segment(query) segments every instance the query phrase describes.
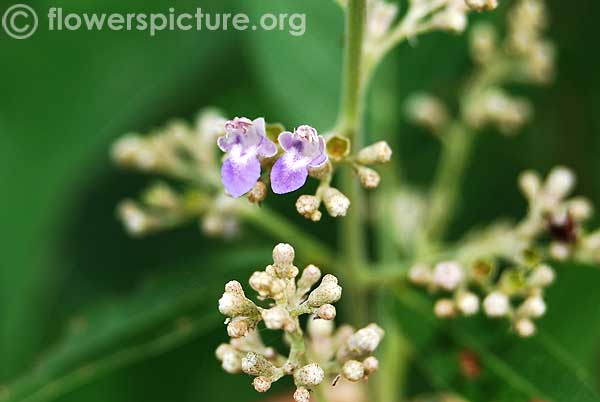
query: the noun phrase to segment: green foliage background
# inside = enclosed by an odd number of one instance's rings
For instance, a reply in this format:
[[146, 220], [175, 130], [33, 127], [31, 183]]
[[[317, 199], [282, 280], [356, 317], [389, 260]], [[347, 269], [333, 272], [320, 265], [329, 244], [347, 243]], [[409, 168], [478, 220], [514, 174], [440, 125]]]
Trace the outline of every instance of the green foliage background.
[[[128, 239], [115, 217], [114, 208], [119, 199], [139, 193], [148, 178], [113, 168], [107, 155], [111, 142], [126, 131], [146, 131], [176, 116], [191, 119], [199, 108], [213, 104], [231, 115], [265, 116], [290, 126], [308, 122], [323, 130], [332, 125], [337, 109], [341, 65], [342, 15], [332, 0], [179, 0], [177, 10], [194, 10], [198, 5], [210, 12], [305, 12], [309, 23], [304, 37], [293, 37], [284, 32], [159, 32], [153, 39], [144, 32], [48, 32], [42, 16], [51, 5], [75, 12], [163, 12], [174, 4], [168, 1], [64, 1], [30, 2], [42, 17], [40, 30], [32, 39], [17, 41], [0, 35], [0, 162], [2, 245], [0, 264], [0, 385], [33, 371], [16, 389], [28, 390], [28, 382], [37, 375], [60, 374], [179, 329], [193, 328], [192, 334], [166, 354], [142, 353], [143, 359], [100, 377], [59, 398], [63, 401], [238, 401], [258, 399], [245, 377], [222, 374], [211, 351], [226, 336], [215, 310], [222, 283], [231, 276], [242, 278], [269, 259], [271, 240], [252, 235], [232, 244], [206, 239], [192, 226], [140, 240]], [[600, 112], [600, 60], [598, 52], [600, 5], [596, 0], [550, 1], [552, 36], [561, 52], [558, 82], [546, 89], [515, 88], [534, 99], [536, 120], [514, 139], [482, 132], [465, 187], [463, 207], [453, 225], [453, 235], [501, 216], [519, 217], [525, 206], [516, 189], [515, 176], [526, 167], [547, 171], [555, 163], [575, 167], [580, 179], [577, 191], [600, 204]], [[549, 314], [542, 322], [542, 335], [535, 341], [506, 340], [504, 326], [461, 322], [439, 328], [416, 306], [398, 305], [398, 319], [417, 340], [417, 362], [411, 366], [411, 389], [415, 392], [436, 387], [459, 389], [475, 401], [512, 400], [510, 386], [496, 387], [497, 357], [518, 372], [523, 368], [525, 381], [541, 386], [561, 402], [597, 400], [592, 391], [575, 388], [581, 378], [598, 389], [600, 317], [600, 272], [587, 267], [563, 266], [549, 296]], [[425, 185], [432, 176], [438, 151], [436, 141], [403, 121], [401, 101], [414, 90], [431, 90], [453, 103], [470, 66], [465, 38], [433, 33], [395, 51], [380, 70], [372, 96], [371, 137], [389, 136], [403, 161], [403, 168], [415, 185]], [[465, 346], [484, 352], [485, 376], [472, 384], [457, 375], [456, 352]], [[308, 225], [292, 211], [293, 196], [277, 199], [275, 206], [322, 239], [331, 239], [334, 228], [325, 224]], [[537, 348], [544, 344], [554, 351], [555, 364], [536, 360]], [[504, 9], [491, 16], [477, 17], [501, 20]]]

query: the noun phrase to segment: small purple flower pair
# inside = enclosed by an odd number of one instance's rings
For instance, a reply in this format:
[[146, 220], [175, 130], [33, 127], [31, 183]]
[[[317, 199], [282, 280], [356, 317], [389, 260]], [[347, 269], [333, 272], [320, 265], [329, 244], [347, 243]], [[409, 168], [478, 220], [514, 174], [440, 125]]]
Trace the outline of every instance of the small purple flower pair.
[[[226, 135], [218, 138], [218, 147], [227, 154], [222, 167], [222, 182], [227, 192], [234, 198], [240, 197], [251, 190], [259, 179], [261, 174], [260, 160], [273, 157], [277, 154], [277, 146], [266, 135], [266, 130], [264, 117], [253, 120], [237, 117], [225, 124]], [[295, 191], [303, 186], [307, 179], [309, 168], [317, 168], [322, 166], [328, 161], [324, 138], [312, 127], [305, 125], [299, 127], [293, 132], [282, 132], [277, 139], [285, 153], [273, 165], [270, 176], [273, 191], [278, 194], [283, 194]]]

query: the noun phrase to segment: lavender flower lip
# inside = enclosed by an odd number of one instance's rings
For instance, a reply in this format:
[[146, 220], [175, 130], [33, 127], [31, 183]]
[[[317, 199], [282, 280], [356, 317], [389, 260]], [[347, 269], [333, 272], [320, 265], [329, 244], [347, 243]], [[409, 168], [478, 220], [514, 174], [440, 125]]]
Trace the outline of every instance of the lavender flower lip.
[[302, 187], [306, 183], [309, 168], [317, 168], [323, 166], [328, 160], [323, 136], [317, 134], [317, 130], [307, 125], [302, 125], [293, 132], [283, 132], [278, 136], [278, 141], [285, 153], [274, 165], [271, 171], [271, 184], [273, 192], [279, 194], [283, 194], [292, 192]]
[[222, 166], [221, 172], [222, 182], [228, 194], [235, 198], [239, 197], [249, 192], [260, 178], [261, 172], [260, 158], [274, 157], [277, 153], [277, 146], [267, 138], [264, 118], [258, 118], [253, 121], [244, 117], [237, 117], [225, 124], [226, 135], [218, 138], [218, 145], [221, 150], [226, 153], [226, 158]]

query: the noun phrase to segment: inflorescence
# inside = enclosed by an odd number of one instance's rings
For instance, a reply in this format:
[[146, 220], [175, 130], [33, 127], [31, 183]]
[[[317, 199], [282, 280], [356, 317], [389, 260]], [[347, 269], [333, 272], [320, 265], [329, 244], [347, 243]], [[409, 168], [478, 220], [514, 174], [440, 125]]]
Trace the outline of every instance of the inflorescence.
[[[256, 304], [247, 297], [239, 281], [231, 281], [225, 285], [225, 291], [219, 302], [219, 311], [227, 317], [227, 332], [231, 339], [229, 343], [220, 345], [215, 352], [224, 370], [230, 373], [245, 373], [254, 377], [253, 386], [258, 392], [267, 392], [273, 383], [285, 376], [292, 376], [297, 389], [293, 395], [296, 402], [306, 402], [310, 401], [310, 391], [329, 380], [333, 385], [342, 379], [354, 382], [365, 379], [378, 370], [378, 360], [372, 356], [385, 332], [377, 325], [371, 324], [357, 331], [345, 325], [334, 331], [333, 321], [336, 315], [336, 308], [332, 305], [341, 299], [342, 289], [336, 277], [328, 274], [321, 278], [321, 271], [315, 265], [307, 265], [298, 278], [299, 270], [294, 264], [295, 251], [289, 244], [278, 244], [273, 251], [273, 264], [266, 267], [264, 271], [254, 272], [249, 281], [250, 287], [257, 292], [260, 303]], [[267, 330], [283, 330], [285, 342], [289, 345], [289, 353], [285, 356], [263, 343], [258, 328], [261, 321]], [[300, 318], [308, 315], [307, 336], [302, 331]]]

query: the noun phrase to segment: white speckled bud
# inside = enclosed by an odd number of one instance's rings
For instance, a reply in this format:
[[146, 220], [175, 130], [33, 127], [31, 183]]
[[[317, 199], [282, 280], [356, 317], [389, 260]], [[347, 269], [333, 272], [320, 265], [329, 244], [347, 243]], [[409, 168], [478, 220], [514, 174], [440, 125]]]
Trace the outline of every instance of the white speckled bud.
[[383, 141], [379, 141], [369, 146], [364, 148], [358, 152], [356, 159], [358, 163], [365, 165], [377, 164], [381, 164], [386, 163], [390, 161], [392, 155], [392, 151], [387, 142]]
[[276, 306], [266, 310], [262, 310], [261, 314], [266, 327], [269, 329], [276, 330], [282, 329], [290, 319], [290, 316], [288, 312], [284, 307], [280, 306]]
[[548, 265], [542, 264], [535, 268], [531, 274], [528, 279], [528, 284], [532, 287], [539, 287], [544, 288], [550, 285], [554, 282], [555, 278], [555, 273], [553, 269]]
[[320, 200], [316, 196], [310, 195], [301, 195], [297, 200], [295, 206], [298, 213], [306, 218], [311, 220], [315, 222], [320, 221], [322, 215], [320, 211], [319, 212]]
[[342, 193], [338, 190], [334, 188], [329, 187], [329, 188], [324, 189], [322, 195], [325, 206], [330, 216], [335, 217], [342, 217], [346, 215], [347, 211], [350, 206], [350, 200]]
[[294, 379], [297, 386], [305, 386], [309, 387], [319, 385], [323, 380], [325, 375], [323, 369], [319, 365], [315, 363], [311, 363], [300, 368], [294, 371]]
[[549, 249], [549, 253], [551, 257], [559, 261], [564, 261], [568, 259], [571, 255], [572, 250], [568, 244], [560, 242], [552, 242]]
[[283, 282], [279, 279], [268, 273], [264, 271], [257, 271], [252, 274], [249, 281], [250, 286], [256, 291], [258, 292], [261, 297], [266, 298], [278, 299], [282, 297], [285, 287]]
[[562, 199], [569, 194], [575, 185], [576, 178], [573, 172], [568, 168], [560, 166], [553, 169], [549, 174], [546, 180], [545, 187], [546, 190], [549, 194], [558, 199]]
[[268, 193], [267, 186], [262, 181], [258, 181], [252, 189], [248, 194], [247, 196], [248, 200], [252, 203], [258, 204], [262, 202], [266, 197]]
[[242, 358], [242, 362], [241, 366], [243, 372], [249, 375], [255, 376], [259, 376], [272, 377], [275, 369], [274, 365], [270, 362], [263, 356], [254, 352], [248, 352], [246, 356]]
[[256, 391], [260, 393], [264, 393], [268, 391], [271, 387], [272, 382], [269, 378], [261, 376], [259, 376], [254, 379], [252, 384]]
[[298, 387], [300, 388], [297, 388], [293, 395], [295, 402], [310, 402], [310, 393], [307, 389], [303, 387]]
[[487, 316], [492, 317], [500, 317], [504, 316], [509, 312], [510, 308], [510, 304], [508, 296], [500, 292], [496, 291], [491, 293], [484, 299], [483, 306], [485, 312]]
[[283, 266], [288, 265], [292, 265], [294, 261], [295, 256], [295, 252], [293, 247], [289, 244], [279, 243], [273, 250], [273, 260], [276, 265], [281, 265]]
[[319, 307], [325, 304], [332, 304], [338, 301], [341, 297], [342, 292], [342, 288], [338, 284], [338, 279], [332, 275], [328, 274], [323, 277], [320, 285], [310, 293], [307, 301], [309, 306], [314, 307]]
[[363, 166], [359, 166], [357, 169], [357, 173], [360, 183], [362, 187], [369, 190], [377, 188], [380, 184], [381, 178], [378, 172], [370, 168]]
[[432, 271], [429, 265], [425, 264], [417, 264], [412, 266], [409, 270], [408, 276], [410, 281], [414, 284], [420, 286], [425, 286], [429, 284], [431, 280], [432, 276]]
[[229, 344], [221, 344], [216, 351], [216, 355], [218, 359], [222, 362], [222, 367], [227, 373], [234, 374], [242, 372], [242, 367], [241, 358], [239, 352]]
[[249, 331], [253, 327], [251, 322], [247, 319], [240, 317], [236, 317], [230, 321], [227, 327], [227, 331], [228, 335], [232, 338], [240, 338], [246, 336]]
[[318, 317], [325, 320], [333, 320], [336, 316], [336, 309], [333, 305], [329, 304], [325, 304], [318, 308], [317, 315]]
[[362, 380], [365, 375], [365, 370], [363, 364], [355, 360], [349, 360], [344, 363], [341, 373], [343, 377], [352, 382], [356, 382]]
[[253, 302], [246, 298], [239, 282], [235, 281], [231, 281], [225, 285], [225, 292], [219, 300], [219, 311], [223, 314], [230, 317], [245, 316], [250, 316], [256, 314], [257, 310], [256, 306]]
[[541, 178], [536, 172], [530, 171], [524, 171], [519, 177], [519, 185], [521, 190], [528, 200], [531, 201], [535, 199], [539, 193], [542, 186]]
[[367, 376], [376, 372], [379, 368], [379, 363], [378, 359], [373, 356], [370, 356], [363, 361], [362, 364], [365, 370], [365, 373]]
[[300, 277], [297, 283], [298, 294], [304, 294], [318, 282], [321, 277], [321, 272], [319, 268], [311, 264], [304, 268]]
[[384, 330], [376, 324], [369, 324], [368, 326], [359, 330], [349, 337], [341, 351], [342, 358], [345, 354], [349, 357], [355, 357], [357, 358], [370, 355], [376, 350], [384, 335]]

